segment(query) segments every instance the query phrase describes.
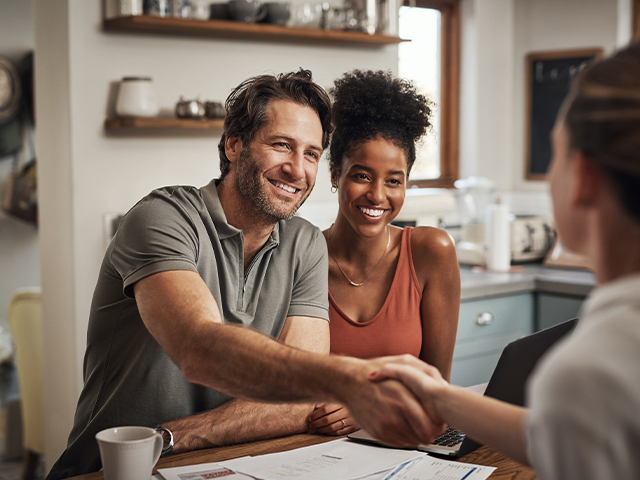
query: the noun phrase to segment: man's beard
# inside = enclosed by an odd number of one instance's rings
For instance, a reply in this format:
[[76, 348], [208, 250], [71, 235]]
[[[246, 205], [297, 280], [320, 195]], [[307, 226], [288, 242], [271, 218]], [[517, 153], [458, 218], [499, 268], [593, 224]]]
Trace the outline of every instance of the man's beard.
[[280, 220], [287, 220], [293, 217], [299, 208], [308, 197], [313, 188], [313, 184], [303, 195], [298, 203], [293, 205], [273, 198], [268, 194], [271, 187], [265, 184], [270, 183], [260, 172], [260, 168], [257, 161], [248, 148], [242, 148], [236, 171], [236, 184], [241, 195], [245, 201], [247, 206], [244, 210], [249, 214], [251, 213], [261, 216], [270, 223], [274, 223]]

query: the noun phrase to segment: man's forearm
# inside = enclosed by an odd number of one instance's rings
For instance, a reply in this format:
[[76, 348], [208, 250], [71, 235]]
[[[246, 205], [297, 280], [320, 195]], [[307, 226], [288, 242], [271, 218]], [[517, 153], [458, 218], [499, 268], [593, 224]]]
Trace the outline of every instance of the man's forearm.
[[332, 369], [328, 356], [286, 347], [265, 335], [247, 328], [223, 324], [218, 308], [207, 287], [196, 272], [163, 272], [146, 278], [136, 283], [134, 289], [139, 311], [145, 325], [164, 350], [180, 368], [187, 380], [204, 385], [237, 398], [272, 402], [331, 401], [341, 401], [331, 382], [344, 375], [338, 372], [329, 373]]
[[[188, 352], [183, 351], [178, 363], [188, 381], [213, 388], [224, 393], [249, 400], [258, 399], [270, 402], [300, 402], [333, 401], [341, 403], [348, 390], [355, 386], [355, 379], [359, 378], [362, 384], [366, 382], [366, 361], [344, 357], [339, 361], [329, 356], [286, 347], [267, 336], [246, 328], [210, 323], [195, 335]], [[230, 358], [242, 358], [243, 362], [225, 362]], [[202, 362], [203, 357], [214, 361]]]
[[358, 359], [346, 357], [337, 358], [285, 346], [264, 335], [246, 328], [222, 324], [217, 306], [208, 289], [196, 272], [160, 272], [139, 281], [134, 286], [137, 305], [145, 326], [180, 369], [188, 381], [204, 385], [237, 398], [278, 403], [340, 403], [347, 407], [358, 423], [379, 439], [391, 445], [415, 445], [430, 441], [441, 426], [431, 422], [414, 396], [397, 382], [392, 380], [372, 384], [368, 375], [383, 365], [380, 361]]
[[174, 435], [174, 449], [176, 453], [211, 447], [236, 444], [304, 432], [307, 430], [307, 418], [315, 406], [308, 404], [269, 404], [250, 402], [236, 399], [228, 402], [214, 409], [192, 416], [163, 423]]

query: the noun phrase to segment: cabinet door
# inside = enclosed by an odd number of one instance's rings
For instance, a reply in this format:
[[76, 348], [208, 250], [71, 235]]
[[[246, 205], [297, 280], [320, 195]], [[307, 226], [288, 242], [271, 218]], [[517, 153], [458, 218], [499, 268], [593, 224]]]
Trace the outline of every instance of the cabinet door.
[[536, 317], [536, 331], [544, 329], [578, 316], [581, 307], [584, 301], [584, 297], [543, 293], [537, 294]]
[[451, 384], [466, 386], [487, 382], [492, 374], [504, 347], [510, 342], [533, 332], [533, 293], [524, 293], [515, 295], [501, 296], [461, 302], [457, 337], [452, 367]]

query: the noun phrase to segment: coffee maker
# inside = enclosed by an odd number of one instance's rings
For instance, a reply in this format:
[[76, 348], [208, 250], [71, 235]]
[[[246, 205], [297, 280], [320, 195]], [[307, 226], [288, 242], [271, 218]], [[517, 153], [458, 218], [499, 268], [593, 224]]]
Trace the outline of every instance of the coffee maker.
[[470, 176], [466, 178], [460, 179], [455, 182], [456, 200], [461, 223], [460, 240], [456, 246], [459, 263], [473, 265], [485, 265], [486, 230], [485, 226], [487, 206], [494, 201], [496, 193], [495, 183], [487, 178]]

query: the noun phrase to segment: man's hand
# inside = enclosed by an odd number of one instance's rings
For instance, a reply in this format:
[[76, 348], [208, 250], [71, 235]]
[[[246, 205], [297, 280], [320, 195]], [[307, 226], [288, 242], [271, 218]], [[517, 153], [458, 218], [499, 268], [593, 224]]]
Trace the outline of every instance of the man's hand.
[[421, 403], [410, 390], [397, 380], [377, 378], [376, 383], [370, 380], [386, 365], [413, 365], [428, 369], [433, 368], [425, 364], [411, 355], [404, 355], [395, 357], [386, 357], [366, 361], [365, 366], [366, 378], [365, 382], [343, 396], [343, 402], [349, 410], [357, 423], [380, 441], [391, 446], [406, 447], [429, 443], [438, 435], [444, 431], [445, 426], [441, 421], [430, 418], [425, 411]]
[[525, 408], [500, 401], [490, 397], [478, 395], [465, 388], [448, 384], [441, 376], [437, 369], [424, 363], [409, 359], [405, 362], [389, 362], [384, 365], [370, 378], [374, 381], [387, 381], [392, 378], [401, 381], [420, 401], [429, 418], [436, 424], [446, 423], [464, 432], [470, 437], [502, 452], [524, 464], [528, 464], [526, 435], [524, 425], [527, 412]]
[[438, 395], [450, 385], [442, 377], [438, 369], [412, 357], [400, 361], [388, 362], [383, 365], [381, 369], [371, 376], [371, 381], [378, 381], [392, 378], [401, 381], [419, 400], [430, 419], [434, 422], [440, 424], [445, 423], [437, 404]]
[[309, 416], [308, 421], [309, 429], [314, 433], [329, 435], [345, 435], [354, 432], [360, 428], [345, 407], [339, 404], [319, 404]]

